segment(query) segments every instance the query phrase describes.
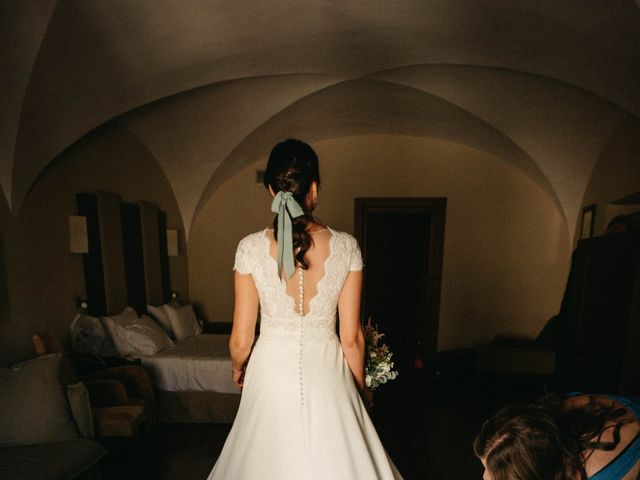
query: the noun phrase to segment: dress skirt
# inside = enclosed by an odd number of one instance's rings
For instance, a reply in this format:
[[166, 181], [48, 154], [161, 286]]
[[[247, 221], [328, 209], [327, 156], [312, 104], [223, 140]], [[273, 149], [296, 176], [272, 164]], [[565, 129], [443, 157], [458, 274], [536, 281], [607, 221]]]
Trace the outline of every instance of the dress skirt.
[[279, 335], [269, 336], [264, 335], [257, 340], [247, 366], [239, 409], [221, 454], [209, 476], [209, 480], [256, 480], [260, 479], [281, 480], [396, 480], [402, 478], [385, 451], [357, 390], [337, 336], [319, 338], [304, 343], [304, 349], [294, 339]]

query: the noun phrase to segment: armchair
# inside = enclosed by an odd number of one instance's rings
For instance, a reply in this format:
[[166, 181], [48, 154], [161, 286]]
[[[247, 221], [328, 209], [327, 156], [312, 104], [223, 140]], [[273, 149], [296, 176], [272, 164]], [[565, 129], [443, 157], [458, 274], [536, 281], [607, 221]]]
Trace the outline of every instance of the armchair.
[[[63, 356], [63, 376], [69, 381], [78, 380], [83, 382], [88, 389], [96, 437], [100, 439], [115, 438], [128, 438], [137, 440], [139, 436], [150, 429], [155, 422], [155, 400], [151, 381], [147, 372], [141, 366], [129, 365], [108, 367], [94, 371], [87, 371], [86, 362], [77, 370], [72, 362], [74, 357]], [[33, 335], [33, 342], [37, 356], [51, 353], [64, 353], [59, 339], [50, 333]], [[85, 373], [78, 374], [78, 370]]]

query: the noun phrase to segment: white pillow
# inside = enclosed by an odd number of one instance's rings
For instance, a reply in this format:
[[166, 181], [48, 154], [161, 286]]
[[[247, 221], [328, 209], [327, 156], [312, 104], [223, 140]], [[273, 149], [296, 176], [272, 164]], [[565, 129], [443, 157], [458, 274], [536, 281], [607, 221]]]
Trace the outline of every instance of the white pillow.
[[173, 346], [173, 342], [151, 317], [147, 315], [143, 315], [138, 321], [130, 325], [123, 327], [126, 331], [126, 335], [132, 354], [153, 355], [160, 351]]
[[179, 341], [192, 336], [198, 335], [202, 333], [202, 329], [196, 318], [192, 305], [186, 305], [175, 307], [169, 304], [165, 306], [172, 328], [177, 341]]
[[122, 312], [116, 315], [101, 317], [101, 320], [106, 330], [109, 335], [116, 350], [120, 356], [129, 356], [131, 353], [131, 348], [127, 339], [126, 330], [119, 327], [129, 325], [135, 322], [138, 318], [137, 312], [132, 307], [126, 307]]
[[76, 423], [81, 436], [87, 438], [95, 438], [95, 433], [92, 418], [92, 412], [88, 390], [84, 383], [78, 382], [79, 383], [66, 385], [66, 391], [72, 416]]
[[123, 311], [113, 317], [117, 317], [117, 320], [122, 324], [130, 324], [136, 321], [139, 317], [135, 309], [129, 306], [128, 306], [123, 309]]
[[152, 355], [161, 350], [171, 347], [173, 343], [160, 327], [156, 324], [150, 316], [146, 315], [138, 317], [134, 310], [129, 307], [123, 313], [114, 316], [106, 317], [101, 317], [106, 330], [111, 337], [117, 352], [120, 356], [126, 357], [138, 355]]
[[162, 305], [158, 306], [147, 305], [147, 311], [155, 320], [162, 328], [164, 331], [170, 338], [175, 339], [175, 335], [173, 331], [166, 307], [166, 305]]
[[71, 343], [74, 351], [82, 353], [96, 353], [103, 356], [115, 355], [116, 351], [106, 331], [103, 323], [98, 318], [87, 315], [76, 314], [70, 326]]

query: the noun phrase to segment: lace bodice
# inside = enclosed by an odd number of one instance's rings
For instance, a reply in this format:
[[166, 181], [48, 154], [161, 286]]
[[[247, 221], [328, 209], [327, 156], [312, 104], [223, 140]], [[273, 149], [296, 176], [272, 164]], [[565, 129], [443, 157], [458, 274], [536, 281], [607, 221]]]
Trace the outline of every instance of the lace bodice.
[[361, 252], [355, 238], [346, 232], [341, 232], [328, 228], [331, 235], [329, 242], [329, 251], [324, 263], [324, 273], [315, 288], [316, 292], [309, 302], [309, 311], [302, 316], [297, 312], [295, 299], [287, 293], [286, 284], [279, 279], [276, 260], [270, 253], [272, 242], [268, 235], [268, 229], [248, 235], [239, 242], [235, 258], [234, 270], [242, 274], [252, 274], [260, 298], [261, 326], [261, 338], [285, 335], [298, 337], [300, 329], [300, 321], [304, 322], [305, 335], [307, 339], [322, 338], [335, 335], [335, 319], [338, 300], [340, 292], [349, 272], [362, 270], [363, 266]]

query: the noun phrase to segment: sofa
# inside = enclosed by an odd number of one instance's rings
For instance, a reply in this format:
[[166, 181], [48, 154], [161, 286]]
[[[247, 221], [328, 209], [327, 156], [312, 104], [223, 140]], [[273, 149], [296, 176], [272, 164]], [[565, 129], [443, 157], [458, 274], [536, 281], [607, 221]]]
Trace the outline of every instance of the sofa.
[[65, 384], [63, 379], [62, 354], [51, 354], [38, 357], [7, 367], [0, 367], [0, 479], [24, 480], [101, 479], [101, 461], [108, 453], [94, 438], [94, 429], [88, 391], [82, 382]]

